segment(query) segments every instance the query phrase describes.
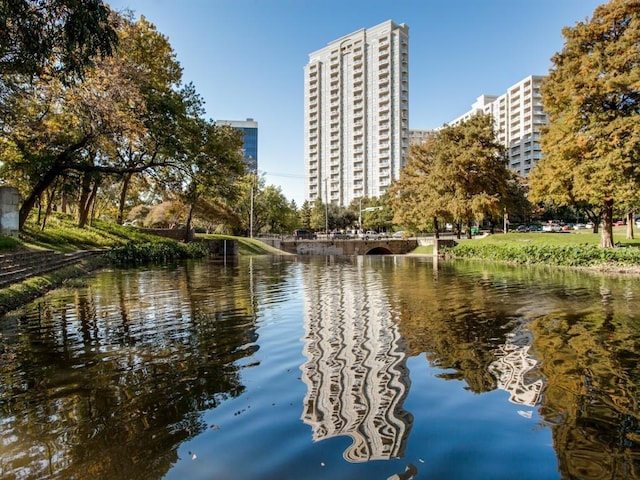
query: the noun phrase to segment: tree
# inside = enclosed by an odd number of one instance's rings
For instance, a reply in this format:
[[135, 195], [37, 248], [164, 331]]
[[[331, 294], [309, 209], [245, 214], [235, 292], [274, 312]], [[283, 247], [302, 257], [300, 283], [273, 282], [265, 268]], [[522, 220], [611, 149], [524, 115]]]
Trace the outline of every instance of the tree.
[[329, 219], [328, 210], [328, 205], [324, 204], [320, 198], [316, 198], [311, 208], [310, 221], [310, 226], [312, 230], [319, 231], [324, 231], [326, 227], [331, 228], [331, 223]]
[[437, 232], [440, 219], [465, 224], [467, 237], [471, 237], [472, 222], [499, 215], [507, 205], [509, 188], [508, 183], [512, 176], [507, 167], [504, 147], [496, 141], [492, 119], [489, 115], [479, 114], [457, 125], [445, 127], [431, 135], [424, 143], [411, 149], [408, 163], [400, 178], [390, 189], [389, 200], [394, 212], [394, 222], [407, 225], [419, 231], [432, 226]]
[[[0, 134], [4, 147], [0, 152], [2, 176], [19, 180], [24, 200], [20, 210], [20, 227], [24, 224], [29, 213], [44, 193], [57, 179], [74, 172], [99, 182], [103, 174], [123, 176], [125, 186], [133, 174], [175, 165], [182, 158], [178, 154], [183, 140], [184, 122], [199, 113], [199, 100], [190, 84], [180, 89], [181, 70], [166, 39], [143, 19], [134, 24], [126, 19], [121, 19], [119, 32], [123, 40], [115, 55], [95, 62], [95, 66], [87, 69], [82, 81], [67, 85], [57, 78], [41, 79], [26, 86], [24, 92], [15, 92], [12, 97], [12, 117]], [[91, 204], [83, 203], [84, 215]]]
[[637, 51], [640, 40], [640, 0], [612, 0], [596, 8], [591, 19], [563, 29], [565, 41], [562, 51], [552, 57], [553, 65], [541, 88], [542, 98], [549, 122], [542, 135], [541, 145], [544, 156], [529, 175], [532, 199], [552, 200], [559, 205], [578, 203], [596, 207], [603, 219], [600, 247], [613, 247], [612, 222], [615, 202], [628, 202], [629, 192], [637, 191], [640, 178], [640, 58]]
[[184, 162], [180, 169], [185, 174], [183, 182], [186, 186], [181, 196], [189, 207], [185, 230], [185, 241], [188, 240], [193, 214], [198, 202], [204, 197], [211, 199], [225, 198], [232, 201], [237, 195], [237, 191], [234, 185], [234, 180], [244, 174], [246, 167], [241, 153], [242, 139], [238, 131], [232, 127], [215, 125], [212, 121], [206, 122], [199, 119], [193, 119], [193, 128], [188, 136], [189, 142], [185, 151]]
[[299, 217], [297, 226], [300, 226], [306, 229], [311, 229], [311, 222], [312, 206], [308, 200], [305, 200], [302, 205], [298, 213]]
[[366, 198], [354, 199], [350, 206], [350, 212], [354, 212], [354, 220], [352, 223], [358, 222], [358, 228], [363, 231], [368, 230], [379, 230], [383, 229], [388, 230], [392, 226], [393, 220], [393, 211], [388, 205], [388, 196], [387, 193], [378, 198]]
[[415, 231], [424, 231], [433, 229], [438, 238], [438, 218], [448, 218], [450, 214], [446, 206], [446, 197], [430, 187], [436, 183], [436, 171], [437, 151], [439, 147], [439, 140], [436, 132], [428, 137], [424, 143], [411, 147], [406, 167], [401, 172], [400, 179], [390, 187], [388, 201], [394, 213], [393, 223], [405, 225]]
[[178, 156], [185, 133], [190, 131], [183, 122], [190, 118], [199, 117], [203, 114], [202, 101], [191, 84], [181, 87], [182, 71], [167, 37], [159, 33], [153, 25], [142, 16], [138, 21], [134, 22], [128, 17], [119, 30], [120, 42], [114, 61], [126, 70], [127, 77], [135, 85], [139, 94], [138, 101], [132, 113], [136, 121], [136, 127], [120, 134], [112, 136], [109, 146], [111, 150], [110, 155], [131, 170], [122, 175], [118, 220], [122, 224], [129, 189], [132, 183], [149, 172], [145, 167], [136, 173], [136, 168], [154, 164], [162, 160]]
[[293, 231], [297, 225], [297, 211], [295, 207], [295, 202], [288, 202], [280, 187], [269, 185], [259, 194], [259, 203], [265, 207], [260, 211], [264, 211], [266, 228], [264, 230], [269, 233], [283, 233]]

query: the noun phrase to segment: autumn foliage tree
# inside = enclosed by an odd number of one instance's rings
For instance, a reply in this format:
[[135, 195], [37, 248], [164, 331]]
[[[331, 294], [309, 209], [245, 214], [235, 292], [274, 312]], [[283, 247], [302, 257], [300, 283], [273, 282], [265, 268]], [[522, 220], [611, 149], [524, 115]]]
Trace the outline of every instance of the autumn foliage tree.
[[418, 231], [434, 228], [437, 233], [440, 221], [451, 221], [465, 225], [466, 234], [470, 238], [472, 222], [499, 215], [506, 205], [509, 190], [508, 184], [513, 174], [508, 170], [503, 147], [497, 142], [491, 116], [479, 114], [460, 124], [445, 127], [435, 132], [422, 144], [411, 148], [408, 162], [399, 179], [392, 187], [389, 193], [389, 201], [395, 213], [394, 222], [408, 226]]
[[558, 205], [573, 205], [580, 203], [598, 207], [603, 219], [600, 247], [613, 247], [612, 222], [615, 202], [620, 204], [634, 200], [630, 197], [638, 189], [640, 178], [640, 41], [640, 0], [612, 0], [596, 8], [591, 19], [563, 29], [564, 48], [552, 58], [553, 65], [541, 88], [544, 107], [548, 117], [548, 124], [541, 138], [541, 145], [544, 156], [530, 174], [530, 193], [533, 200], [552, 202]]
[[108, 179], [110, 184], [122, 181], [120, 211], [132, 176], [152, 170], [163, 174], [185, 161], [184, 151], [190, 132], [184, 126], [201, 113], [200, 100], [191, 85], [181, 86], [182, 73], [168, 40], [143, 18], [137, 21], [119, 16], [117, 22], [120, 41], [112, 56], [98, 59], [85, 69], [82, 79], [69, 84], [56, 77], [39, 78], [9, 96], [13, 114], [6, 121], [0, 137], [3, 147], [0, 151], [0, 176], [19, 186], [24, 200], [19, 211], [21, 228], [36, 204], [61, 181], [73, 178], [77, 187], [75, 194], [79, 226], [84, 225], [102, 182]]

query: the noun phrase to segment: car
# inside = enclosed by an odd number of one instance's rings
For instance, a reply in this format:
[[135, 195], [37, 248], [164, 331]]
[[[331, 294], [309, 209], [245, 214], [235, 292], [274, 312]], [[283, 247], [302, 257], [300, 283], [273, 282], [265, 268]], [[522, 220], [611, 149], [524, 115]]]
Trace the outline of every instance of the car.
[[375, 231], [369, 230], [362, 234], [362, 238], [366, 240], [375, 240], [381, 238], [381, 235]]
[[293, 231], [293, 236], [295, 240], [301, 240], [306, 239], [311, 240], [316, 238], [316, 234], [308, 230], [302, 229], [297, 229]]
[[622, 226], [626, 225], [625, 221], [621, 220], [615, 222], [614, 221], [613, 226]]
[[402, 239], [406, 237], [407, 235], [405, 231], [398, 231], [392, 234], [392, 238], [398, 239]]
[[545, 232], [560, 232], [562, 231], [562, 227], [560, 224], [556, 223], [548, 223], [541, 228]]
[[529, 232], [529, 227], [528, 227], [525, 225], [519, 225], [516, 229], [517, 232]]
[[585, 229], [588, 227], [584, 224], [580, 223], [576, 223], [573, 227], [574, 230], [578, 230]]

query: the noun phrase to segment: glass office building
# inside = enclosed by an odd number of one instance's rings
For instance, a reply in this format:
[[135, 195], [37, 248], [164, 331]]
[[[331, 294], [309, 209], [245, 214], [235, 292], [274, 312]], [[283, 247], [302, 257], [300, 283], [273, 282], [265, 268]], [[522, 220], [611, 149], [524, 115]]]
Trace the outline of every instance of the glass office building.
[[258, 164], [258, 123], [251, 118], [247, 118], [245, 121], [225, 120], [218, 120], [214, 123], [218, 125], [226, 125], [237, 129], [243, 131], [243, 156], [250, 172], [257, 172]]

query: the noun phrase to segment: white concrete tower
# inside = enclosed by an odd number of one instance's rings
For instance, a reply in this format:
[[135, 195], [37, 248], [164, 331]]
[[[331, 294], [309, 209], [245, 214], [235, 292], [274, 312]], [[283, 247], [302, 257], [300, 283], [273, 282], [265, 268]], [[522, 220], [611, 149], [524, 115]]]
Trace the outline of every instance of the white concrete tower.
[[304, 148], [306, 175], [306, 199], [312, 201], [319, 198], [325, 203], [347, 206], [355, 199], [366, 197], [380, 197], [395, 179], [399, 178], [400, 169], [404, 166], [409, 145], [409, 60], [408, 27], [404, 24], [397, 25], [390, 20], [368, 29], [362, 29], [332, 42], [324, 48], [309, 55], [309, 62], [304, 69]]

